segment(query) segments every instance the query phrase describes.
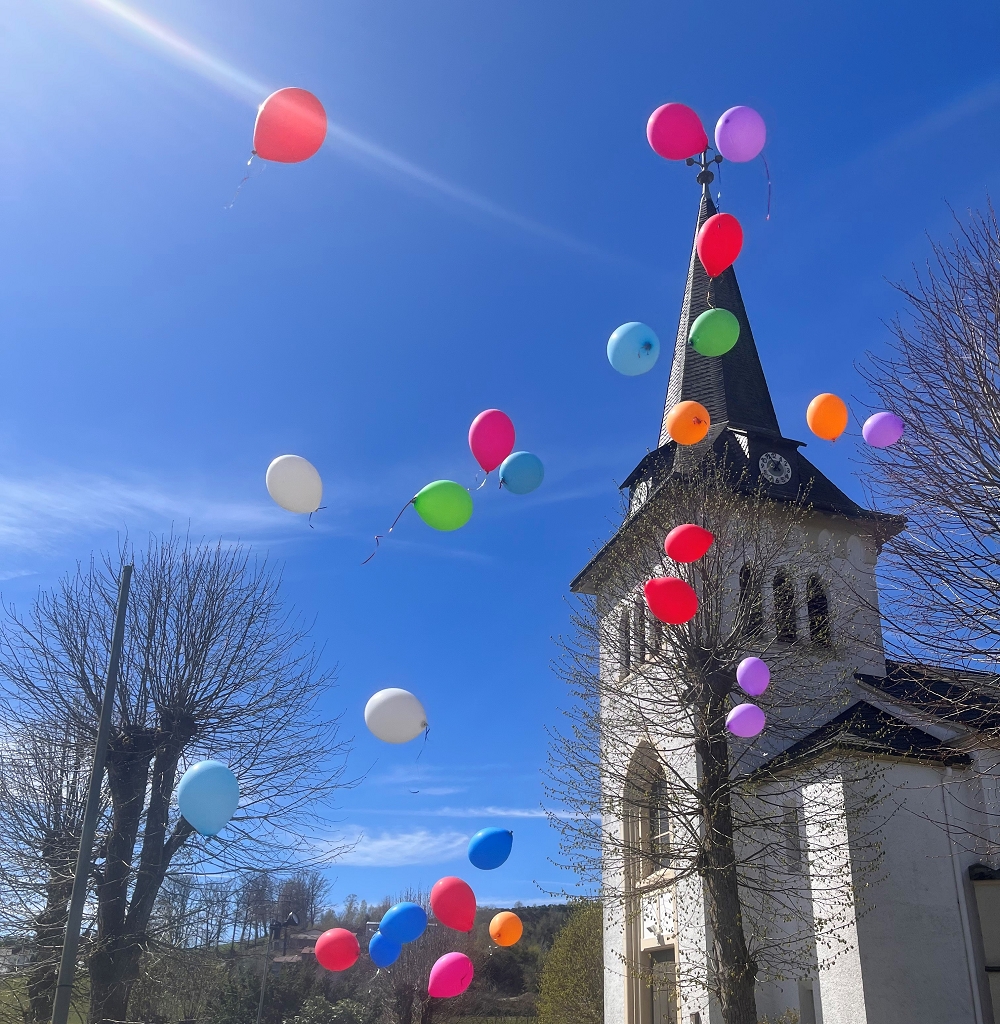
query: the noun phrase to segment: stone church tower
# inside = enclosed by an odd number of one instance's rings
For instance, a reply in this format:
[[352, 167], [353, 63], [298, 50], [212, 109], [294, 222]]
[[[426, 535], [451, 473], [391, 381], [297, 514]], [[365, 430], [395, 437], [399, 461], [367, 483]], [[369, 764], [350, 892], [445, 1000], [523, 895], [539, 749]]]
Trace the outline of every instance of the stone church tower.
[[[844, 817], [844, 873], [853, 878], [865, 833], [877, 829], [883, 862], [870, 895], [848, 915], [847, 948], [830, 963], [801, 977], [758, 985], [757, 1004], [762, 1018], [817, 1024], [1000, 1024], [1000, 824], [997, 783], [1000, 754], [1000, 702], [994, 677], [887, 661], [883, 652], [875, 566], [883, 545], [905, 526], [902, 520], [861, 508], [806, 459], [800, 442], [782, 435], [733, 267], [711, 283], [711, 305], [731, 310], [741, 324], [738, 344], [722, 357], [704, 358], [687, 343], [690, 324], [707, 308], [708, 280], [693, 247], [662, 419], [678, 401], [694, 399], [711, 413], [711, 431], [701, 446], [678, 448], [662, 423], [657, 444], [624, 480], [628, 511], [618, 531], [572, 582], [573, 592], [595, 595], [599, 614], [638, 640], [644, 651], [650, 622], [641, 607], [641, 594], [623, 594], [609, 566], [618, 545], [644, 529], [640, 510], [678, 470], [692, 471], [707, 448], [739, 460], [746, 478], [763, 486], [775, 503], [789, 502], [808, 489], [810, 541], [829, 552], [854, 579], [852, 621], [865, 640], [838, 645], [836, 670], [848, 681], [849, 697], [820, 721], [813, 719], [785, 749], [769, 752], [770, 762], [794, 779], [797, 766], [822, 764], [831, 752], [878, 762], [888, 797], [875, 823]], [[682, 924], [661, 897], [639, 897], [643, 907], [634, 921], [608, 913], [605, 934], [605, 1022], [613, 1024], [724, 1024], [719, 1007], [703, 992], [670, 986], [674, 970], [710, 941], [703, 922]], [[828, 595], [814, 577], [800, 578], [792, 571], [763, 582], [762, 606], [769, 643], [823, 643], [821, 630], [839, 628], [825, 619]], [[808, 792], [801, 792], [797, 809], [802, 851], [788, 868], [811, 878], [820, 840], [811, 829]], [[602, 650], [601, 673], [622, 686], [632, 668], [617, 651]], [[606, 829], [656, 833], [657, 807], [648, 807], [645, 821], [605, 820]], [[716, 212], [704, 167], [697, 229]], [[696, 756], [673, 749], [647, 752], [654, 760]], [[824, 917], [823, 895], [812, 887], [813, 921]], [[850, 800], [834, 776], [827, 784], [836, 799]], [[634, 749], [614, 752], [623, 761], [639, 756]]]

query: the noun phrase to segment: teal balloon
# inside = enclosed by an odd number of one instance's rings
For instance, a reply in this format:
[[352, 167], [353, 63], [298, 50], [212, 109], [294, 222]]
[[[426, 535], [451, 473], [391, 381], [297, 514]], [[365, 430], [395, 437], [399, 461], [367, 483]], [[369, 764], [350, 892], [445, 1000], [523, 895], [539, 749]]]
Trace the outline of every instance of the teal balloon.
[[723, 355], [732, 349], [737, 342], [740, 334], [739, 320], [729, 311], [718, 307], [705, 311], [695, 319], [689, 333], [689, 341], [697, 352], [704, 356], [715, 357]]
[[419, 491], [413, 500], [414, 507], [425, 523], [435, 529], [442, 531], [452, 531], [465, 525], [471, 517], [473, 509], [472, 497], [467, 489], [454, 481], [438, 480], [427, 485]]
[[177, 787], [177, 802], [181, 813], [196, 831], [205, 836], [215, 836], [231, 819], [239, 804], [240, 795], [238, 782], [235, 775], [227, 765], [215, 760], [205, 760], [195, 764], [184, 773]]
[[540, 459], [532, 453], [526, 452], [516, 452], [508, 456], [500, 466], [499, 473], [501, 484], [514, 494], [527, 494], [534, 490], [542, 483], [544, 476], [544, 468]]
[[651, 328], [641, 322], [630, 322], [620, 326], [612, 333], [607, 346], [608, 359], [614, 369], [625, 375], [632, 376], [644, 374], [653, 368], [660, 354], [660, 341]]

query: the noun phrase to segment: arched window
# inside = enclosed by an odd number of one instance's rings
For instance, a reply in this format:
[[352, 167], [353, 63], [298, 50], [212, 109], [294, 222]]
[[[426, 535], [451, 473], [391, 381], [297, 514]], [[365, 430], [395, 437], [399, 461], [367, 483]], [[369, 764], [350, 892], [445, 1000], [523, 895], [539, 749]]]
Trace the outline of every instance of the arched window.
[[647, 823], [649, 872], [670, 866], [670, 830], [669, 797], [665, 778], [659, 774], [652, 782], [649, 791], [649, 797], [647, 809]]
[[624, 679], [631, 671], [630, 617], [630, 612], [627, 606], [621, 612], [619, 624], [619, 678]]
[[759, 570], [751, 563], [747, 563], [740, 570], [739, 611], [743, 621], [743, 629], [745, 637], [751, 641], [757, 638], [763, 630], [763, 609], [761, 580]]
[[628, 773], [625, 791], [625, 852], [628, 875], [633, 887], [654, 872], [668, 866], [670, 861], [670, 796], [666, 780], [657, 753], [647, 744], [642, 744], [635, 753]]
[[793, 644], [797, 639], [797, 620], [795, 602], [795, 591], [791, 575], [785, 569], [780, 569], [774, 574], [773, 585], [773, 592], [776, 634], [777, 640]]
[[810, 638], [813, 645], [827, 647], [831, 645], [828, 598], [821, 579], [817, 575], [812, 575], [808, 578], [806, 592], [808, 618]]
[[662, 630], [660, 622], [655, 616], [650, 616], [647, 621], [648, 625], [648, 636], [647, 649], [650, 658], [654, 658], [660, 655], [662, 651]]
[[646, 614], [645, 601], [641, 598], [637, 598], [634, 603], [633, 636], [633, 662], [636, 666], [640, 666], [645, 662], [647, 655]]
[[675, 994], [671, 984], [672, 976], [665, 970], [663, 980], [653, 978], [657, 963], [654, 956], [642, 948], [645, 881], [652, 873], [669, 865], [670, 853], [669, 818], [669, 792], [659, 756], [649, 743], [641, 743], [632, 756], [625, 782], [623, 810], [623, 860], [625, 891], [625, 958], [629, 968], [626, 975], [627, 1024], [661, 1024], [677, 1020]]

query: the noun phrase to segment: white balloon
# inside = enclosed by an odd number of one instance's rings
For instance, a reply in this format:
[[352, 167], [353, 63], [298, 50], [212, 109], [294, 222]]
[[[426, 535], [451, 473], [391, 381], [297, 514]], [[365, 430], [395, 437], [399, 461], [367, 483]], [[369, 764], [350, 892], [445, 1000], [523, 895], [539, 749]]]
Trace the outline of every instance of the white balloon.
[[396, 744], [406, 743], [420, 735], [428, 726], [425, 710], [419, 700], [411, 692], [398, 688], [386, 688], [373, 695], [366, 704], [364, 715], [367, 727], [376, 737], [385, 742]]
[[281, 507], [294, 513], [312, 513], [318, 509], [322, 501], [322, 483], [319, 473], [309, 461], [297, 455], [282, 455], [272, 461], [266, 472], [266, 486], [271, 497]]

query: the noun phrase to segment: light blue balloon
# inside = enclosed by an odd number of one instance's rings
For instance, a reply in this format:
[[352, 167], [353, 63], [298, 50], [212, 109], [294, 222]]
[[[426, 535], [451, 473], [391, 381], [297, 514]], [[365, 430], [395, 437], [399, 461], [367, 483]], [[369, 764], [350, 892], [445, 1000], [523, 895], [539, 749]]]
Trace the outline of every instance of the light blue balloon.
[[513, 453], [506, 458], [499, 468], [500, 483], [514, 494], [527, 494], [534, 490], [542, 483], [544, 476], [544, 468], [540, 459], [534, 454], [522, 451]]
[[513, 834], [510, 830], [494, 827], [482, 829], [473, 836], [469, 843], [468, 850], [468, 856], [471, 863], [476, 867], [482, 870], [493, 870], [505, 863], [509, 856], [512, 848]]
[[182, 815], [196, 831], [205, 836], [215, 836], [230, 820], [238, 807], [240, 795], [238, 782], [235, 775], [227, 765], [215, 760], [205, 760], [195, 764], [184, 773], [177, 787], [177, 802]]
[[660, 354], [660, 341], [651, 328], [641, 322], [629, 322], [618, 327], [611, 335], [607, 347], [607, 356], [613, 368], [624, 375], [632, 376], [644, 374], [653, 368]]
[[424, 909], [417, 904], [410, 902], [400, 902], [389, 909], [384, 915], [379, 925], [379, 931], [389, 939], [401, 945], [413, 941], [423, 933], [427, 926], [427, 915]]
[[369, 956], [373, 963], [379, 968], [389, 967], [397, 960], [401, 953], [401, 945], [385, 935], [380, 931], [376, 931], [369, 942]]

